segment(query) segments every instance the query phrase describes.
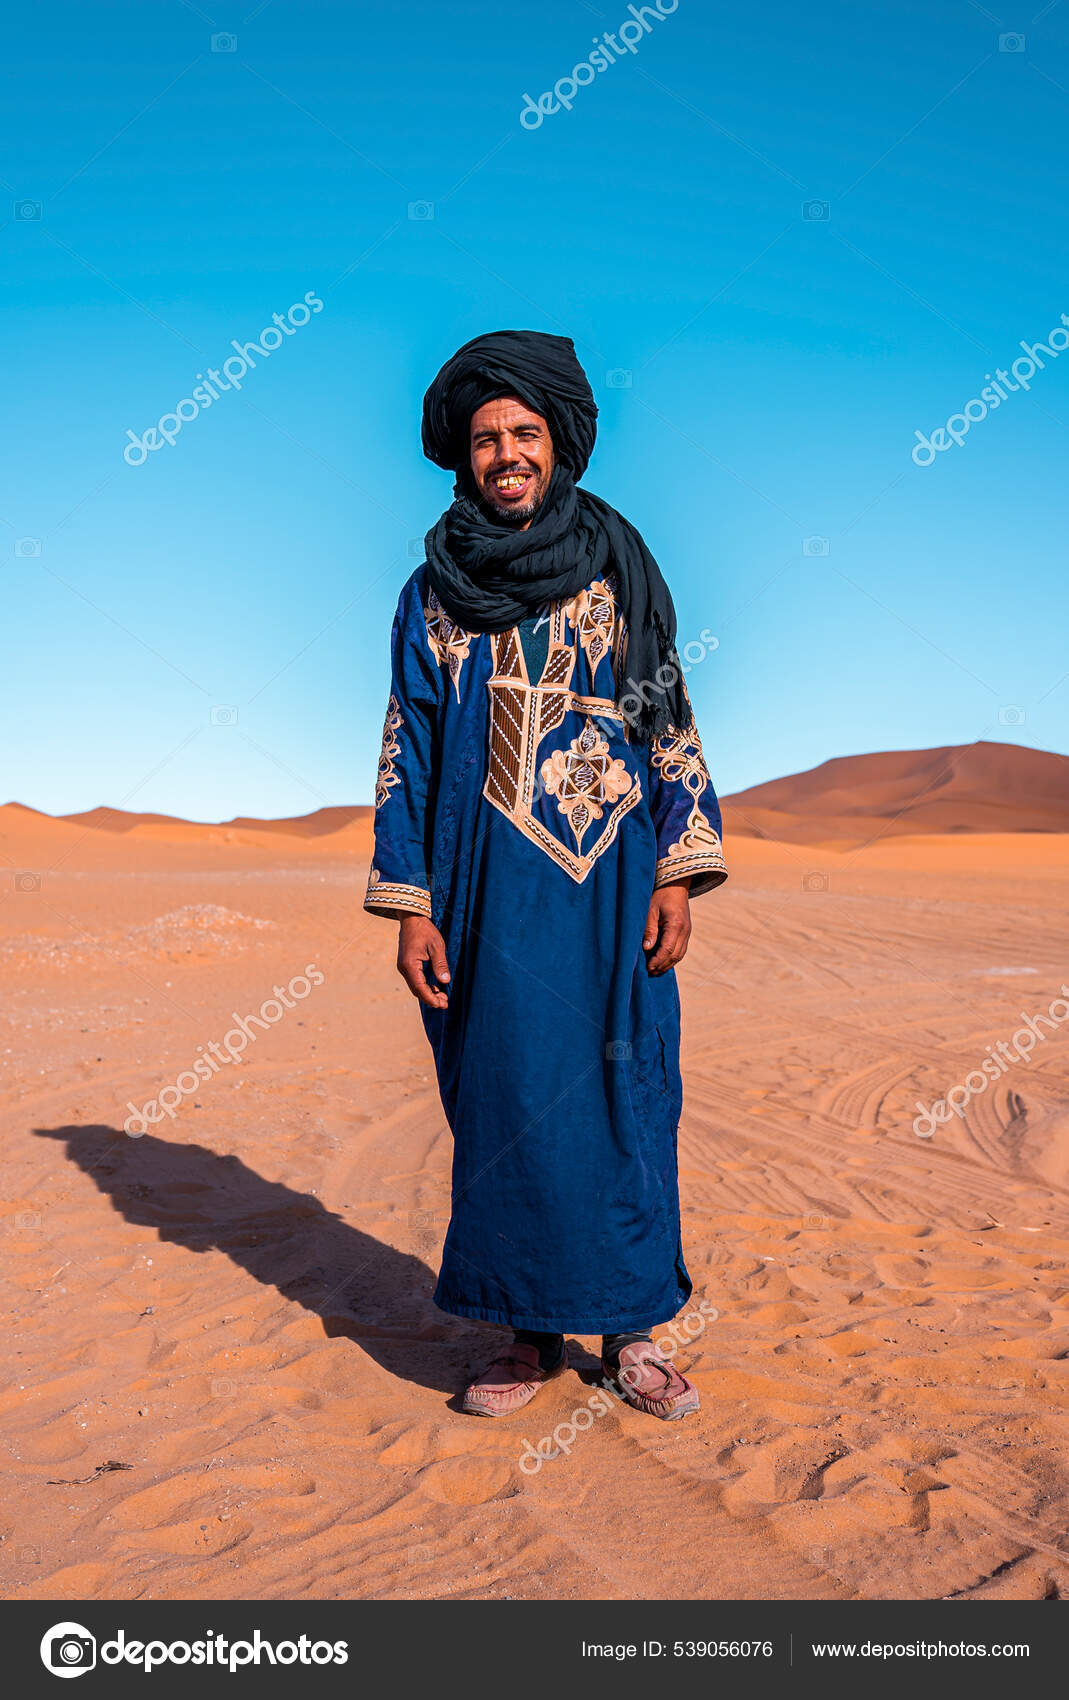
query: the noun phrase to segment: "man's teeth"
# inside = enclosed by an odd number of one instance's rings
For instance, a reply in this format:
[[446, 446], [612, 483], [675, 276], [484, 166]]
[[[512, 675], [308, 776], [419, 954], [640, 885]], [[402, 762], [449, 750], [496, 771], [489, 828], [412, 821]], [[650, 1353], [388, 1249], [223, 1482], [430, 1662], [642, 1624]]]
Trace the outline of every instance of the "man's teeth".
[[520, 488], [527, 480], [527, 474], [517, 474], [515, 475], [505, 475], [497, 478], [496, 483], [499, 490], [508, 490]]

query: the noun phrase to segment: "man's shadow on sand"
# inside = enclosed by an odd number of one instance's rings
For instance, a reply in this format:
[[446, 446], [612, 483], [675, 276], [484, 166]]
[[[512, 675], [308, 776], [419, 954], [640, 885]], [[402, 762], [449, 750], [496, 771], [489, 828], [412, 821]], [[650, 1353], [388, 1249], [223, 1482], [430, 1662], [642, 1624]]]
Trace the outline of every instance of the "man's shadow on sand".
[[484, 1325], [449, 1320], [432, 1304], [433, 1273], [419, 1257], [399, 1251], [350, 1226], [313, 1196], [265, 1179], [233, 1155], [220, 1155], [200, 1145], [170, 1142], [148, 1134], [135, 1139], [105, 1124], [34, 1129], [36, 1136], [64, 1141], [70, 1155], [128, 1222], [155, 1230], [161, 1238], [196, 1252], [218, 1249], [260, 1283], [272, 1287], [322, 1320], [326, 1336], [351, 1339], [392, 1374], [440, 1392], [456, 1393], [464, 1384], [470, 1355], [493, 1337]]

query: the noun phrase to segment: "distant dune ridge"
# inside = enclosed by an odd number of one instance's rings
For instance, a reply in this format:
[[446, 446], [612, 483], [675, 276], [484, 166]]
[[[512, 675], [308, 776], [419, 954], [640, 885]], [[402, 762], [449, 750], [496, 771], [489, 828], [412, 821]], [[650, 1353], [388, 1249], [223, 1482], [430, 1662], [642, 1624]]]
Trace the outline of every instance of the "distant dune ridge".
[[[810, 843], [861, 842], [872, 836], [1008, 832], [1069, 832], [1069, 756], [1013, 744], [979, 741], [970, 745], [855, 755], [831, 759], [814, 768], [758, 785], [724, 798], [726, 835]], [[0, 815], [16, 810], [41, 822], [54, 820], [92, 831], [188, 841], [203, 837], [212, 839], [268, 833], [308, 839], [332, 838], [340, 834], [363, 847], [369, 839], [373, 811], [370, 805], [340, 805], [321, 808], [307, 815], [271, 820], [243, 816], [219, 823], [190, 822], [172, 816], [102, 807], [55, 817], [13, 802]]]
[[272, 820], [252, 817], [237, 817], [221, 823], [198, 823], [167, 815], [150, 813], [138, 814], [104, 806], [81, 812], [54, 817], [95, 829], [117, 832], [127, 832], [142, 825], [189, 826], [204, 825], [215, 830], [261, 830], [313, 837], [334, 833], [356, 821], [365, 822], [373, 813], [370, 805], [341, 805], [319, 809], [305, 816], [281, 818]]
[[1013, 744], [979, 741], [973, 744], [918, 751], [882, 752], [833, 759], [807, 771], [755, 786], [723, 799], [728, 833], [789, 841], [855, 840], [870, 835], [987, 832], [1069, 832], [1069, 757]]

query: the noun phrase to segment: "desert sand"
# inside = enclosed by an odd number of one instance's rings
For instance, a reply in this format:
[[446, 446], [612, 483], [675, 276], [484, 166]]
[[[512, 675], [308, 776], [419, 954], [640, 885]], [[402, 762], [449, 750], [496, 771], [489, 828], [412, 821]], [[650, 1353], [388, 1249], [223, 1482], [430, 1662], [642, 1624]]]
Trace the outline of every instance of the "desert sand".
[[[5, 1471], [0, 1590], [14, 1598], [1056, 1598], [1069, 1596], [1069, 1046], [1060, 1027], [926, 1139], [912, 1120], [1058, 996], [1069, 971], [1065, 948], [1069, 822], [1059, 831], [985, 831], [996, 794], [958, 801], [954, 830], [902, 832], [895, 799], [854, 771], [841, 833], [796, 795], [784, 837], [754, 836], [752, 797], [727, 808], [728, 885], [695, 903], [693, 947], [681, 970], [686, 1098], [679, 1143], [685, 1253], [705, 1326], [679, 1355], [704, 1397], [699, 1419], [670, 1425], [616, 1406], [576, 1432], [569, 1451], [526, 1473], [520, 1457], [592, 1397], [596, 1340], [572, 1342], [576, 1366], [515, 1419], [493, 1424], [461, 1415], [456, 1395], [504, 1334], [439, 1313], [429, 1300], [448, 1213], [450, 1145], [416, 1008], [393, 969], [394, 927], [360, 910], [371, 829], [367, 810], [338, 810], [323, 827], [242, 820], [215, 827], [104, 812], [58, 820], [12, 805], [0, 809], [4, 1276], [11, 1323], [0, 1402]], [[325, 979], [141, 1138], [122, 1133], [123, 1120], [312, 963]]]

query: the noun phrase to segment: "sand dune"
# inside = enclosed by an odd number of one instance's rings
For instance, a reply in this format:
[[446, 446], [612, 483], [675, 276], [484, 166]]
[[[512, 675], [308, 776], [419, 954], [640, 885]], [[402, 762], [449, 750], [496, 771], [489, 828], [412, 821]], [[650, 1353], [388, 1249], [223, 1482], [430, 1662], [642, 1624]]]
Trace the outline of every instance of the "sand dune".
[[[1069, 834], [886, 835], [866, 849], [735, 839], [728, 886], [695, 904], [695, 940], [683, 969], [685, 1109], [679, 1140], [685, 1244], [700, 1329], [681, 1355], [704, 1394], [701, 1420], [672, 1426], [617, 1408], [578, 1431], [572, 1452], [525, 1474], [523, 1446], [566, 1421], [591, 1397], [595, 1341], [575, 1342], [577, 1366], [517, 1420], [491, 1426], [461, 1415], [455, 1395], [502, 1334], [437, 1312], [429, 1297], [447, 1217], [450, 1145], [418, 1016], [393, 970], [394, 928], [362, 913], [361, 819], [328, 836], [197, 828], [189, 841], [47, 817], [0, 809], [0, 849], [39, 884], [7, 885], [0, 911], [5, 1263], [17, 1346], [0, 1380], [0, 1426], [8, 1468], [0, 1589], [14, 1598], [439, 1597], [1061, 1598], [1069, 1595], [1065, 1429], [1069, 1398], [1069, 1052], [1060, 1029], [926, 1140], [912, 1120], [1058, 994], [1063, 979]], [[312, 964], [326, 977], [229, 1063], [138, 1139], [121, 1122]]]
[[12, 869], [29, 868], [55, 861], [90, 868], [113, 869], [120, 859], [125, 867], [149, 869], [166, 865], [192, 868], [202, 864], [201, 847], [217, 852], [233, 851], [239, 862], [250, 849], [269, 862], [278, 855], [280, 840], [291, 841], [296, 855], [371, 855], [373, 809], [365, 806], [318, 811], [340, 821], [328, 831], [289, 831], [292, 823], [239, 821], [215, 824], [186, 821], [178, 817], [125, 814], [115, 830], [102, 823], [115, 811], [95, 810], [79, 815], [55, 817], [12, 803], [0, 806], [0, 853]]
[[813, 769], [750, 788], [725, 799], [725, 815], [737, 833], [792, 842], [849, 839], [859, 841], [884, 833], [1069, 831], [1069, 757], [1016, 745], [980, 741], [971, 745], [918, 751], [876, 753], [833, 759]]
[[[355, 823], [370, 826], [373, 809], [370, 805], [342, 805], [322, 808], [304, 816], [269, 819], [238, 817], [219, 823], [199, 823], [168, 815], [132, 812], [105, 807], [67, 814], [56, 818], [97, 830], [124, 833], [155, 827], [163, 829], [178, 829], [184, 833], [267, 832], [304, 837], [317, 837], [335, 833]], [[36, 813], [19, 804], [12, 804], [8, 807], [22, 809], [26, 813]]]
[[345, 805], [321, 808], [305, 816], [271, 820], [260, 820], [250, 817], [238, 817], [226, 824], [234, 828], [245, 828], [283, 832], [312, 838], [337, 833], [354, 825], [370, 829], [374, 810], [371, 805]]

